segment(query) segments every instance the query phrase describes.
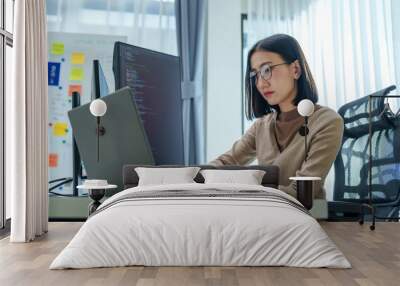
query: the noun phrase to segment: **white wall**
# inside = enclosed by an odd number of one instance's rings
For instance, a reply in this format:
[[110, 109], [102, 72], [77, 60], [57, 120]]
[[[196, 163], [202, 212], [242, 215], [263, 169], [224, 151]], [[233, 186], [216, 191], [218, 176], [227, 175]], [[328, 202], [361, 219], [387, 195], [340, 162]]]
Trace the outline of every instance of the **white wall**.
[[227, 150], [232, 146], [233, 142], [241, 137], [241, 87], [241, 18], [242, 0], [209, 0], [208, 5], [207, 70], [206, 124], [206, 161], [208, 162]]

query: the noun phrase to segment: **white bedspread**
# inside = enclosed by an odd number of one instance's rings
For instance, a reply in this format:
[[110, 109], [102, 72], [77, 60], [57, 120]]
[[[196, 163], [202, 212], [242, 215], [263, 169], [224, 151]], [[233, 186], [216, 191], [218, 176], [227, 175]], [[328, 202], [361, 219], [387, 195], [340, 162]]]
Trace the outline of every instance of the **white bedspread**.
[[316, 220], [309, 215], [290, 205], [256, 198], [196, 198], [158, 198], [122, 201], [115, 204], [111, 204], [117, 199], [132, 192], [163, 190], [201, 190], [205, 188], [223, 188], [230, 191], [247, 189], [258, 190], [280, 195], [297, 202], [295, 199], [276, 189], [253, 185], [209, 184], [197, 184], [188, 184], [138, 187], [125, 190], [106, 200], [100, 207], [105, 209], [87, 220], [72, 240], [50, 265], [50, 269], [103, 267], [135, 265], [156, 266], [187, 266], [191, 265], [238, 266], [280, 266], [350, 268], [350, 264], [320, 226]]

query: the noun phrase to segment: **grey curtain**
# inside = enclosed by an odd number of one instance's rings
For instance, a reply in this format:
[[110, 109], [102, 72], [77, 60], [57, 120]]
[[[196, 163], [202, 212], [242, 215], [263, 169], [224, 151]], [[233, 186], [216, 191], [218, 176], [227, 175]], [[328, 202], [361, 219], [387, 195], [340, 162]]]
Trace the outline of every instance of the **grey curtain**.
[[178, 52], [181, 59], [182, 69], [182, 80], [181, 84], [182, 88], [183, 112], [184, 154], [185, 164], [202, 164], [205, 160], [205, 153], [204, 148], [205, 144], [204, 127], [204, 113], [203, 109], [204, 101], [204, 84], [205, 80], [204, 63], [204, 53], [205, 43], [207, 0], [175, 0], [175, 8]]

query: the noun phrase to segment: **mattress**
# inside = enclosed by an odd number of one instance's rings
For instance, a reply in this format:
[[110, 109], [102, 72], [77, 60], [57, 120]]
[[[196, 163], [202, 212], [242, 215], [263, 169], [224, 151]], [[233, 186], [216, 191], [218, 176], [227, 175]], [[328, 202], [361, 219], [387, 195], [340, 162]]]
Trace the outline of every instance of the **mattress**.
[[83, 225], [75, 236], [50, 265], [50, 269], [112, 267], [138, 265], [151, 266], [276, 266], [311, 267], [350, 268], [350, 264], [319, 224], [297, 200], [277, 189], [255, 185], [227, 184], [205, 184], [194, 183], [190, 184], [159, 185], [135, 187], [123, 191], [107, 199]]

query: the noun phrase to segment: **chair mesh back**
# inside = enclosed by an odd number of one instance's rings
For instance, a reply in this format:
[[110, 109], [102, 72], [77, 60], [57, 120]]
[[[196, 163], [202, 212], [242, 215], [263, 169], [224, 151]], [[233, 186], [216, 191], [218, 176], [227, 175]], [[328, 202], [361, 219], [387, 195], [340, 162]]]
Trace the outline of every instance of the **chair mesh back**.
[[[368, 141], [369, 129], [369, 112], [368, 95], [341, 107], [338, 112], [343, 117], [345, 126], [342, 145], [334, 164], [335, 172], [334, 201], [363, 201], [368, 199], [369, 147]], [[371, 120], [372, 134], [371, 138], [372, 148], [372, 198], [375, 203], [394, 201], [400, 189], [400, 118], [397, 118], [387, 111], [384, 95], [395, 89], [394, 85], [373, 94], [379, 98], [371, 98]]]

